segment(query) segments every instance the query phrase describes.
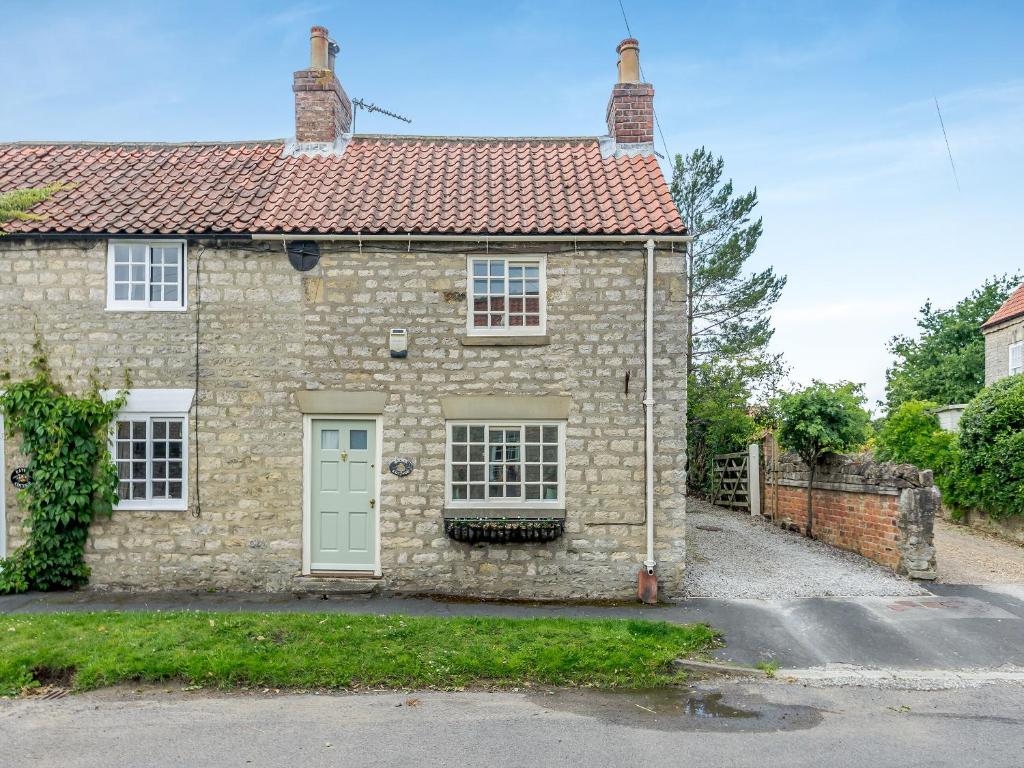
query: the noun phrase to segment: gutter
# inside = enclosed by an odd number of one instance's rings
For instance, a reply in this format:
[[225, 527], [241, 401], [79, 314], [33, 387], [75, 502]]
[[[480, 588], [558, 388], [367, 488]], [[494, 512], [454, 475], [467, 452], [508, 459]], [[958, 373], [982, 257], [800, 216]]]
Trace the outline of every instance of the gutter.
[[292, 233], [275, 233], [273, 234], [251, 234], [252, 241], [281, 241], [298, 240], [352, 242], [450, 242], [496, 243], [507, 242], [589, 242], [622, 243], [638, 242], [687, 243], [692, 242], [692, 235], [653, 235], [649, 234], [585, 235], [558, 234], [548, 235], [490, 235], [468, 234], [438, 235], [404, 234], [333, 234], [329, 235]]
[[693, 236], [687, 235], [623, 234], [615, 235], [563, 234], [541, 235], [492, 235], [470, 234], [434, 235], [404, 234], [330, 234], [199, 232], [190, 232], [174, 234], [79, 232], [31, 232], [15, 231], [6, 233], [9, 238], [25, 239], [76, 240], [141, 239], [151, 240], [168, 239], [208, 240], [234, 239], [281, 242], [304, 240], [336, 242], [464, 242], [470, 243], [535, 242], [570, 243], [598, 242], [603, 243], [645, 243], [652, 238], [659, 243], [690, 243]]

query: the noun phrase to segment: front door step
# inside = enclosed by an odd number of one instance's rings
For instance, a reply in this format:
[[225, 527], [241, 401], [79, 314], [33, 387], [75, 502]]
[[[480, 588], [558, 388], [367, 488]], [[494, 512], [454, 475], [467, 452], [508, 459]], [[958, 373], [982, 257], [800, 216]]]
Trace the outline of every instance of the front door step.
[[380, 591], [381, 579], [372, 576], [359, 578], [353, 578], [351, 572], [333, 576], [321, 574], [298, 576], [293, 579], [292, 592], [296, 594], [355, 595], [373, 595]]

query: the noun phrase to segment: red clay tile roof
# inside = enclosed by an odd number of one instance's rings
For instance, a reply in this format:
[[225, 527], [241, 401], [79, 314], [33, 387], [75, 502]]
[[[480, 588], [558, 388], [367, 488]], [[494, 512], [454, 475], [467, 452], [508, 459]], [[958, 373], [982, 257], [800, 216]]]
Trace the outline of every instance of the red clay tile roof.
[[9, 233], [194, 234], [206, 233], [517, 234], [682, 234], [686, 232], [654, 156], [603, 159], [597, 138], [533, 139], [483, 139], [356, 136], [341, 155], [283, 156], [283, 142], [200, 144], [0, 144], [0, 192], [61, 182], [75, 185], [59, 192], [30, 211], [42, 219], [5, 223]]
[[1024, 315], [1024, 284], [1022, 284], [981, 327], [986, 328], [1017, 317]]

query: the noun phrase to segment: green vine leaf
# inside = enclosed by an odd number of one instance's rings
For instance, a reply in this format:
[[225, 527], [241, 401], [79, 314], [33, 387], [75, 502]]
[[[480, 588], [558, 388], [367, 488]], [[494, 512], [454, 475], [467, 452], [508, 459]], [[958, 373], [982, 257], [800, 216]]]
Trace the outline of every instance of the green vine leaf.
[[89, 569], [84, 560], [84, 547], [93, 518], [110, 515], [117, 500], [117, 473], [108, 451], [109, 426], [126, 402], [130, 381], [126, 373], [124, 386], [111, 401], [104, 401], [95, 380], [85, 395], [68, 394], [53, 378], [41, 341], [37, 337], [32, 365], [33, 375], [23, 381], [9, 383], [0, 398], [0, 406], [11, 434], [21, 436], [20, 451], [27, 457], [31, 484], [17, 493], [17, 501], [26, 510], [27, 541], [9, 557], [0, 561], [0, 594], [36, 590], [69, 589], [88, 583]]

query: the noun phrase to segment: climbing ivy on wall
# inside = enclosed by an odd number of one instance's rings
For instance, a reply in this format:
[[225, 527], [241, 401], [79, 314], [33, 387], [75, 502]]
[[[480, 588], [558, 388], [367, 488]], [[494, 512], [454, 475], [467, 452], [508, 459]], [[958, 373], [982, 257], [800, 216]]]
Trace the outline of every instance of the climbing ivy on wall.
[[69, 394], [55, 381], [38, 338], [31, 367], [34, 374], [22, 382], [4, 382], [0, 403], [9, 434], [21, 437], [20, 452], [28, 458], [29, 485], [18, 492], [18, 501], [27, 512], [27, 540], [6, 559], [0, 559], [0, 593], [74, 588], [88, 582], [89, 569], [84, 560], [84, 547], [91, 522], [97, 515], [110, 515], [117, 500], [117, 474], [108, 449], [108, 427], [127, 400], [128, 378], [126, 373], [124, 388], [110, 401], [104, 402], [95, 379], [84, 395]]

